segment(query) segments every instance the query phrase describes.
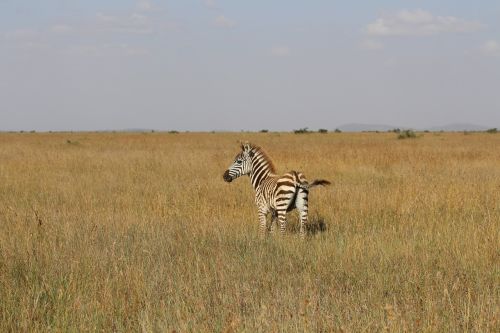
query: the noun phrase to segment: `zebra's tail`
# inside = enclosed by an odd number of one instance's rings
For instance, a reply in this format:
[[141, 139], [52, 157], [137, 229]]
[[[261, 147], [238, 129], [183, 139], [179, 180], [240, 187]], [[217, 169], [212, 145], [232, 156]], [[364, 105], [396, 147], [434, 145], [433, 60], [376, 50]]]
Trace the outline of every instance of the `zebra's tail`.
[[309, 187], [312, 187], [320, 185], [322, 186], [326, 186], [331, 184], [331, 182], [327, 180], [321, 179], [315, 179], [310, 185], [309, 183]]
[[298, 187], [308, 190], [313, 187], [316, 186], [320, 186], [318, 185], [325, 186], [330, 185], [331, 183], [330, 181], [322, 179], [315, 179], [315, 180], [308, 184], [309, 183], [304, 183], [298, 184]]

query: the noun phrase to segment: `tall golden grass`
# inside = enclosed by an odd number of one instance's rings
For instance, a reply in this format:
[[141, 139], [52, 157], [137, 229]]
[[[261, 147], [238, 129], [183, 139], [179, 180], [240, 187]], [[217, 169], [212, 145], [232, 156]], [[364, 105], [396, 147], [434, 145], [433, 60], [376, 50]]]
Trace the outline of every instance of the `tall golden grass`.
[[[398, 140], [394, 133], [329, 134], [245, 133], [214, 134], [210, 133], [29, 133], [0, 135], [0, 331], [130, 331], [223, 332], [416, 331], [455, 331], [500, 332], [500, 134], [425, 133], [416, 139]], [[288, 235], [260, 238], [253, 191], [246, 177], [226, 185], [221, 176], [238, 151], [237, 140], [250, 140], [262, 146], [274, 161], [279, 171], [300, 170], [310, 179], [321, 177], [333, 181], [331, 186], [310, 191], [311, 232], [303, 242], [298, 236], [296, 214], [289, 214]]]

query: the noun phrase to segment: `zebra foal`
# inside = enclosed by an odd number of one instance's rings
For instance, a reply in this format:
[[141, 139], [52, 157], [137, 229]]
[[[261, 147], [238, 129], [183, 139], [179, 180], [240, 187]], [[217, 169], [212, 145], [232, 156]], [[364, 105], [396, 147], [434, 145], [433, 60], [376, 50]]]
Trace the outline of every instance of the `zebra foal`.
[[[308, 199], [309, 189], [318, 185], [330, 185], [329, 181], [321, 179], [315, 180], [309, 184], [302, 172], [292, 171], [280, 176], [276, 174], [275, 168], [272, 162], [265, 152], [258, 146], [247, 142], [240, 145], [242, 151], [236, 156], [232, 165], [227, 169], [223, 175], [224, 181], [230, 182], [239, 177], [245, 175], [249, 175], [251, 183], [255, 191], [255, 201], [257, 206], [261, 232], [265, 233], [266, 229], [272, 233], [277, 219], [279, 222], [280, 230], [283, 234], [286, 229], [286, 213], [296, 208], [299, 212], [300, 224], [300, 235], [304, 237], [304, 227], [308, 219]], [[272, 216], [270, 225], [267, 224], [266, 217], [270, 212]]]

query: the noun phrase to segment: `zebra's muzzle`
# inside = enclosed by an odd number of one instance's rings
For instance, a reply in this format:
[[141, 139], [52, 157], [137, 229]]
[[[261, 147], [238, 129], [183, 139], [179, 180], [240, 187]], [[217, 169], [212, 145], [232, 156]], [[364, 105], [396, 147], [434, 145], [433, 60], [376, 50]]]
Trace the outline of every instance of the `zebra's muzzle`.
[[233, 180], [231, 176], [229, 174], [229, 170], [226, 170], [223, 175], [223, 177], [224, 181], [229, 182], [231, 182]]

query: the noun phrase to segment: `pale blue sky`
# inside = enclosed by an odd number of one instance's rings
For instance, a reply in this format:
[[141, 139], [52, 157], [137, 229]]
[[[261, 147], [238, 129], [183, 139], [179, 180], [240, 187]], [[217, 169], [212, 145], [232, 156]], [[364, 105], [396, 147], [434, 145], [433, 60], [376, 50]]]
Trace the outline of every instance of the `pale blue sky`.
[[190, 130], [289, 130], [302, 127], [332, 129], [346, 123], [374, 123], [422, 128], [461, 122], [500, 128], [500, 1], [260, 1], [208, 0], [163, 1], [134, 0], [126, 1], [0, 0], [0, 130], [93, 130], [138, 128]]

